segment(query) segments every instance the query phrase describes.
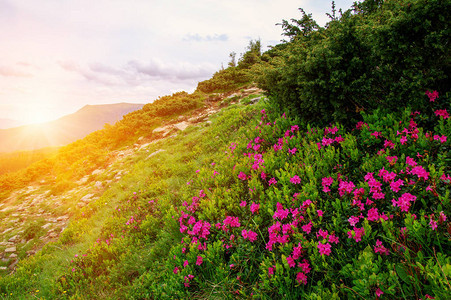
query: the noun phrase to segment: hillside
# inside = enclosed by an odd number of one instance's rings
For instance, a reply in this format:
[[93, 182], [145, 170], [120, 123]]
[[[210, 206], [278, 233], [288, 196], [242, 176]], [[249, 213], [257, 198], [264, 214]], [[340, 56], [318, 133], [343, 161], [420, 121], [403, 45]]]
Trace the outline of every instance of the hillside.
[[22, 123], [16, 120], [9, 119], [5, 119], [3, 118], [1, 119], [0, 120], [0, 129], [5, 129], [9, 128], [16, 127], [23, 125]]
[[144, 106], [144, 104], [116, 103], [118, 104], [94, 105], [87, 105], [74, 113], [60, 118], [54, 121], [36, 125], [26, 125], [15, 128], [3, 129], [0, 130], [0, 152], [11, 152], [19, 150], [34, 150], [46, 147], [55, 146], [62, 146], [82, 138], [92, 132], [103, 128], [105, 124], [112, 124], [120, 120], [123, 116]]
[[0, 297], [7, 299], [385, 299], [448, 299], [451, 292], [451, 193], [451, 134], [449, 70], [451, 53], [445, 42], [449, 28], [450, 1], [435, 0], [388, 0], [380, 2], [369, 1], [358, 2], [350, 11], [330, 14], [331, 21], [322, 28], [304, 10], [300, 20], [282, 21], [283, 33], [289, 40], [263, 53], [259, 41], [252, 41], [240, 59], [199, 84], [195, 93], [180, 92], [160, 98], [125, 116], [119, 121], [59, 149], [56, 153], [21, 170], [0, 176]]

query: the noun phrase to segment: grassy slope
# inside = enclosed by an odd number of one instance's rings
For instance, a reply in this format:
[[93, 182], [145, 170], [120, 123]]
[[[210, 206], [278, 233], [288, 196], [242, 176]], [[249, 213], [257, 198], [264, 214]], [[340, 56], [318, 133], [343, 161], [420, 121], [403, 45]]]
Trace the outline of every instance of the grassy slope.
[[[125, 204], [133, 197], [133, 192], [142, 193], [160, 197], [179, 206], [180, 199], [178, 194], [195, 170], [201, 165], [213, 160], [218, 148], [220, 148], [232, 138], [236, 136], [238, 128], [242, 127], [255, 114], [257, 107], [245, 107], [224, 112], [224, 116], [218, 116], [213, 118], [211, 127], [208, 123], [201, 123], [197, 126], [192, 126], [182, 133], [175, 137], [160, 141], [149, 146], [146, 151], [141, 151], [135, 156], [129, 157], [125, 163], [127, 175], [118, 182], [110, 186], [98, 200], [90, 204], [71, 220], [69, 227], [64, 231], [59, 242], [47, 244], [42, 251], [20, 263], [16, 273], [11, 277], [7, 276], [0, 279], [0, 289], [4, 297], [10, 295], [12, 299], [39, 296], [47, 298], [64, 297], [64, 290], [59, 291], [57, 281], [70, 267], [70, 262], [76, 254], [86, 253], [87, 249], [94, 246], [97, 239], [108, 236], [108, 230], [114, 231], [114, 227], [121, 226], [116, 223], [126, 220], [126, 216], [118, 214], [118, 207], [126, 206], [121, 211], [134, 210]], [[137, 274], [129, 274], [129, 280], [143, 272], [142, 263], [149, 267], [152, 262], [145, 261], [151, 256], [156, 261], [162, 257], [155, 255], [150, 247], [153, 243], [160, 243], [157, 248], [160, 252], [169, 250], [170, 244], [165, 237], [155, 237], [140, 245], [136, 245], [136, 249], [143, 251], [142, 255], [128, 266], [133, 270], [138, 270]], [[122, 294], [121, 287], [116, 286], [117, 290], [95, 291], [88, 291], [88, 294], [104, 297], [110, 297], [116, 293]], [[83, 289], [88, 287], [78, 283], [76, 287], [67, 286], [77, 295], [86, 295]], [[124, 243], [134, 243], [134, 241], [125, 237]], [[165, 150], [149, 157], [149, 153], [153, 153], [159, 150]], [[132, 254], [120, 253], [126, 256]], [[163, 209], [172, 209], [168, 206]]]

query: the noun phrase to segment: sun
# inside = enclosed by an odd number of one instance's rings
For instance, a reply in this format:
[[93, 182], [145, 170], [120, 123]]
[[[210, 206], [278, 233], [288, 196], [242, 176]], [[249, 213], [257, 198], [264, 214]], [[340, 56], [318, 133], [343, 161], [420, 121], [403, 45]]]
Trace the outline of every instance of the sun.
[[25, 118], [27, 120], [25, 120], [27, 124], [40, 124], [48, 122], [53, 120], [56, 119], [55, 113], [50, 109], [45, 107], [34, 107], [34, 109], [31, 109], [27, 111]]

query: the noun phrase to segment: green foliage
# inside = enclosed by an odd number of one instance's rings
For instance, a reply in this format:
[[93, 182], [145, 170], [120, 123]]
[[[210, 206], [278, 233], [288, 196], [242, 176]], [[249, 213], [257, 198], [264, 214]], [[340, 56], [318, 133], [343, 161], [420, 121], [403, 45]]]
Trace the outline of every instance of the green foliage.
[[289, 109], [309, 121], [325, 124], [331, 121], [339, 121], [347, 124], [358, 119], [360, 110], [370, 113], [377, 108], [382, 108], [392, 112], [402, 109], [407, 103], [415, 110], [423, 110], [428, 106], [420, 96], [428, 89], [435, 89], [449, 102], [449, 76], [451, 69], [451, 53], [448, 44], [451, 5], [449, 1], [436, 0], [390, 1], [364, 1], [355, 5], [353, 9], [349, 10], [334, 18], [323, 28], [318, 27], [312, 19], [301, 10], [303, 17], [299, 20], [292, 19], [291, 23], [284, 20], [281, 24], [285, 35], [290, 37], [290, 41], [272, 50], [273, 59], [257, 68], [260, 85], [267, 90], [271, 100], [278, 104], [280, 108]]

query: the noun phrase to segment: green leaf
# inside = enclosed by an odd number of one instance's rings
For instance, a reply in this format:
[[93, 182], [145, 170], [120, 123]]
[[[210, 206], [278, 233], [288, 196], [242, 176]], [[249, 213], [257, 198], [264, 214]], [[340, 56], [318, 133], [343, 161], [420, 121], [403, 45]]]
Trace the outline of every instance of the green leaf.
[[412, 279], [411, 278], [408, 274], [403, 267], [403, 266], [398, 264], [398, 265], [395, 266], [396, 272], [399, 277], [406, 283], [411, 283]]

